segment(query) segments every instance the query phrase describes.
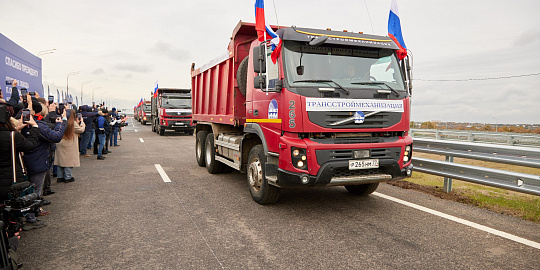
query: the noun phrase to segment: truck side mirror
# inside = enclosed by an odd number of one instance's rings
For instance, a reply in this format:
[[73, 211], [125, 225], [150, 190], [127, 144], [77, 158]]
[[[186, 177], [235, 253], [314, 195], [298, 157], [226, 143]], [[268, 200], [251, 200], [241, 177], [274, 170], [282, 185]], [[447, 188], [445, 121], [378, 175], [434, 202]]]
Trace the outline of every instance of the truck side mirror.
[[262, 45], [253, 48], [253, 64], [254, 72], [259, 73], [266, 73], [266, 65], [265, 61], [266, 61], [264, 46], [267, 46], [263, 43], [260, 44]]
[[304, 66], [297, 66], [296, 71], [297, 69], [297, 75], [301, 75], [300, 76], [304, 74]]
[[254, 88], [257, 89], [265, 89], [266, 87], [266, 75], [257, 75], [259, 76], [255, 76], [254, 81]]

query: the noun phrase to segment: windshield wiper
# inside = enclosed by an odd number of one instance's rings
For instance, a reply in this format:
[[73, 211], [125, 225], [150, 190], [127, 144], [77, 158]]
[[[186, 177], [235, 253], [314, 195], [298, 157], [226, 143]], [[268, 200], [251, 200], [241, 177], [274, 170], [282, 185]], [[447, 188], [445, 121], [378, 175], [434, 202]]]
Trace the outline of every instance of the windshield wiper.
[[293, 83], [300, 82], [305, 82], [320, 83], [318, 82], [325, 83], [333, 83], [339, 87], [339, 89], [341, 89], [349, 95], [350, 95], [350, 91], [345, 88], [339, 84], [332, 80], [320, 79], [314, 79], [310, 80], [298, 80], [293, 82]]
[[382, 82], [351, 82], [351, 84], [368, 85], [384, 85], [395, 94], [399, 97], [399, 93], [394, 89], [387, 84], [388, 83]]

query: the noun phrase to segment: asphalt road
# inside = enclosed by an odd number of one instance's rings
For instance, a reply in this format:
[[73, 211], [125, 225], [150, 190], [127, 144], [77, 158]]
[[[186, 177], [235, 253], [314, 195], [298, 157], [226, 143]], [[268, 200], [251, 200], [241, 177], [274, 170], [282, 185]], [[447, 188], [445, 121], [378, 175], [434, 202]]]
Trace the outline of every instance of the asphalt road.
[[[124, 129], [120, 146], [111, 148], [112, 153], [103, 161], [93, 158], [81, 158], [82, 167], [74, 169], [75, 183], [53, 183], [53, 188], [57, 193], [47, 197], [53, 203], [45, 208], [52, 214], [40, 218], [49, 223], [47, 227], [23, 233], [19, 250], [20, 260], [25, 264], [24, 269], [465, 269], [540, 269], [540, 225], [465, 205], [436, 198], [423, 193], [382, 184], [375, 194], [365, 197], [353, 197], [342, 187], [283, 190], [278, 204], [262, 206], [252, 201], [247, 187], [245, 174], [237, 173], [210, 175], [205, 168], [197, 166], [194, 155], [195, 137], [172, 132], [162, 136], [152, 133], [149, 125], [144, 127], [137, 123]], [[532, 246], [509, 239], [393, 201], [386, 195], [532, 241]], [[159, 164], [172, 182], [164, 182], [154, 164]]]

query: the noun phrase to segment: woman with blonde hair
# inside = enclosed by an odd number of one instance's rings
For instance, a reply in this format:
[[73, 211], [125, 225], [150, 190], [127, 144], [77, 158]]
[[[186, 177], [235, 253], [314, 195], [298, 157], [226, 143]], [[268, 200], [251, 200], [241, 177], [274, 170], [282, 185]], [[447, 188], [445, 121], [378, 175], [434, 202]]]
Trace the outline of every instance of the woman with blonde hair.
[[72, 109], [67, 109], [67, 118], [68, 118], [66, 130], [62, 139], [56, 146], [54, 165], [58, 165], [57, 178], [58, 182], [66, 182], [66, 183], [75, 181], [75, 179], [72, 175], [73, 167], [80, 167], [78, 134], [84, 133], [85, 125], [83, 121], [76, 117], [76, 112]]

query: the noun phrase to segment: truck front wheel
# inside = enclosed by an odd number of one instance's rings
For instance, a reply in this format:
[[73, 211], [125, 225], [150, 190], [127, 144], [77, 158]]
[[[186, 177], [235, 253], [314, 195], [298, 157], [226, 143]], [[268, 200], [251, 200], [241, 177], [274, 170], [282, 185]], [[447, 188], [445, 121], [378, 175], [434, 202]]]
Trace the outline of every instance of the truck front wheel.
[[158, 128], [158, 133], [160, 136], [164, 136], [165, 134], [165, 129], [163, 128], [159, 128], [158, 126], [159, 130]]
[[196, 160], [199, 166], [201, 167], [205, 167], [205, 143], [208, 132], [206, 131], [198, 131], [196, 135]]
[[213, 133], [209, 133], [206, 138], [205, 145], [205, 164], [208, 172], [212, 174], [222, 173], [224, 164], [220, 162], [215, 160], [215, 152], [216, 154], [214, 143], [214, 137]]
[[379, 184], [380, 183], [369, 183], [371, 184], [353, 185], [345, 186], [348, 192], [354, 195], [365, 196], [370, 194], [374, 192], [377, 188]]
[[279, 198], [280, 188], [268, 184], [267, 180], [264, 173], [265, 167], [265, 160], [264, 151], [262, 145], [256, 145], [251, 149], [248, 160], [247, 177], [247, 181], [250, 192], [253, 200], [261, 205], [275, 203]]

